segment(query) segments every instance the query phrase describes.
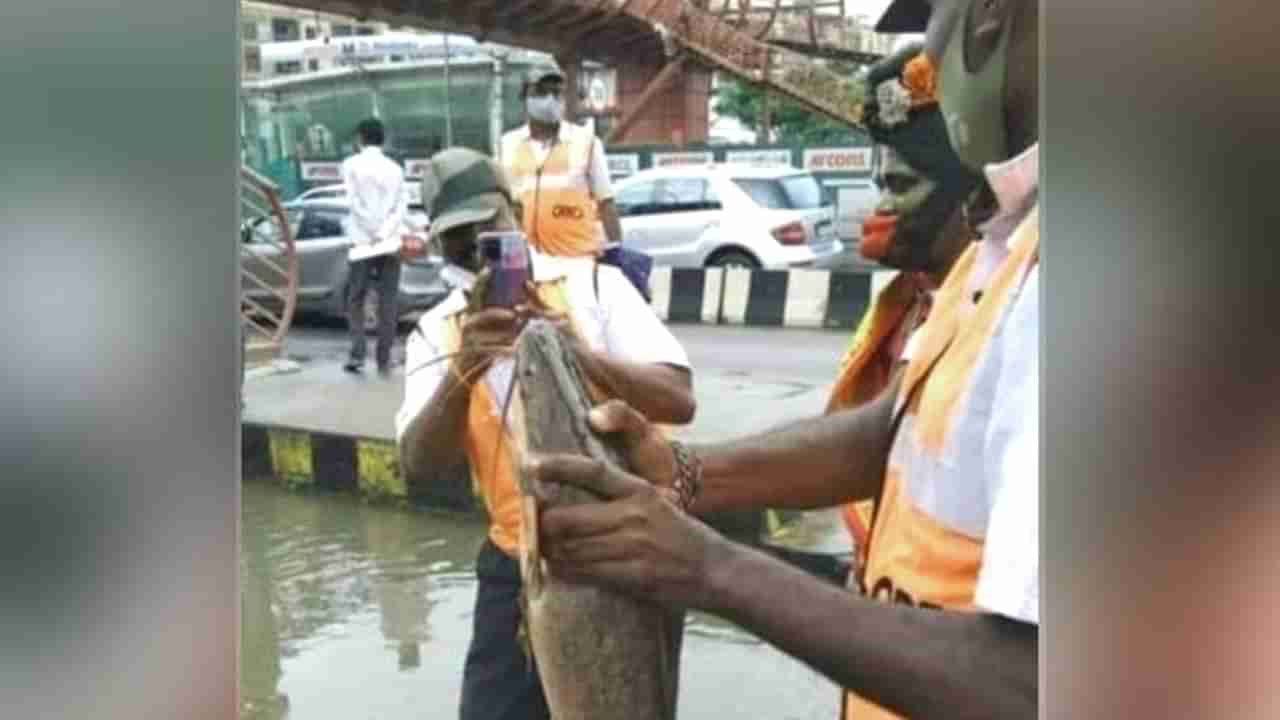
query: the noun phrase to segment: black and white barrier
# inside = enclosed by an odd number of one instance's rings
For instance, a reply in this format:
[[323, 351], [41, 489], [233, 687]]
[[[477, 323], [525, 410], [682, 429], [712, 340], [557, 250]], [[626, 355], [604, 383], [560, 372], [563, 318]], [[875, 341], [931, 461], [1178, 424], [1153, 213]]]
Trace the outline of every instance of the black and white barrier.
[[868, 273], [799, 269], [793, 270], [696, 269], [657, 267], [651, 274], [652, 305], [663, 320], [672, 323], [715, 324], [853, 329], [861, 319], [871, 299], [896, 274], [890, 270]]

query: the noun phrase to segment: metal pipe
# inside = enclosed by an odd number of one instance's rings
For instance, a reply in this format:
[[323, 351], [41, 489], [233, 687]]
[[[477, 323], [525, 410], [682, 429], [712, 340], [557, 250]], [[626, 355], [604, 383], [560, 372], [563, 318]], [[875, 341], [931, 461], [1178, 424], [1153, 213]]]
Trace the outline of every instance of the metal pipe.
[[453, 147], [453, 131], [451, 107], [451, 92], [450, 59], [449, 37], [448, 33], [442, 33], [443, 39], [444, 61], [444, 102], [445, 124], [445, 147]]
[[493, 56], [489, 116], [489, 130], [491, 149], [491, 156], [501, 164], [501, 138], [503, 131], [504, 87], [506, 64], [506, 53], [494, 52]]

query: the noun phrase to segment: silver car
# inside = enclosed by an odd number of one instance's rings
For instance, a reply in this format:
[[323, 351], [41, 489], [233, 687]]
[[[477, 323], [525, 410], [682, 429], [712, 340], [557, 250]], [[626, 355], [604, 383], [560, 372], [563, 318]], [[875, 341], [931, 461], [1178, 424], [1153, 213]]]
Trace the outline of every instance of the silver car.
[[[295, 250], [298, 262], [297, 311], [341, 318], [346, 317], [349, 266], [347, 256], [352, 243], [347, 234], [350, 207], [342, 200], [313, 199], [286, 203], [284, 207], [295, 238]], [[442, 260], [436, 256], [404, 263], [400, 279], [399, 308], [401, 315], [428, 309], [449, 292], [440, 275]], [[279, 227], [263, 217], [249, 222], [242, 230], [242, 240], [250, 252], [242, 255], [242, 262], [251, 264], [258, 258], [281, 265], [279, 249], [268, 241]], [[279, 304], [267, 289], [247, 284], [244, 289], [246, 295], [258, 302], [269, 304]], [[366, 327], [372, 329], [376, 324], [376, 296], [372, 294], [366, 302]], [[416, 229], [426, 228], [428, 218], [419, 211], [410, 211], [409, 224]], [[246, 268], [250, 273], [261, 276], [270, 275], [261, 268]]]
[[[335, 183], [315, 187], [298, 195], [292, 202], [304, 202], [314, 200], [346, 201], [347, 195], [346, 185], [342, 183]], [[421, 185], [416, 182], [407, 182], [405, 186], [408, 197], [408, 203], [411, 209], [416, 208], [421, 209]]]
[[843, 245], [835, 232], [833, 207], [825, 200], [822, 188], [812, 174], [786, 166], [717, 165], [645, 170], [618, 182], [614, 190], [626, 247], [648, 254], [656, 264], [677, 267], [740, 267], [754, 269], [778, 269], [814, 267], [842, 253]]

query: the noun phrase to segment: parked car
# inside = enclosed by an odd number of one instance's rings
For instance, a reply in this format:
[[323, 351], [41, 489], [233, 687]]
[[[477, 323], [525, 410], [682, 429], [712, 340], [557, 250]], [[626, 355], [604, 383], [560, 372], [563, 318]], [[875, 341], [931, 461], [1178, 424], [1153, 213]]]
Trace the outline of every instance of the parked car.
[[[294, 198], [293, 202], [303, 202], [315, 200], [322, 200], [345, 201], [347, 196], [347, 190], [344, 183], [336, 183], [316, 187], [303, 192]], [[405, 184], [409, 195], [409, 208], [421, 210], [421, 187], [419, 183], [413, 181], [409, 181]]]
[[837, 220], [836, 225], [837, 235], [844, 241], [850, 241], [854, 244], [860, 240], [864, 220], [874, 212], [879, 199], [880, 192], [871, 178], [861, 179], [831, 181], [826, 185], [835, 193]]
[[843, 252], [843, 245], [835, 233], [833, 208], [813, 174], [786, 166], [712, 165], [644, 170], [615, 185], [615, 199], [624, 233], [624, 245], [652, 256], [655, 264], [677, 267], [737, 267], [755, 269], [809, 268]]
[[311, 200], [342, 200], [346, 198], [347, 192], [345, 184], [340, 183], [319, 186], [305, 191], [297, 196], [293, 202], [303, 202]]
[[[297, 311], [341, 318], [346, 317], [349, 264], [346, 256], [352, 244], [346, 231], [351, 217], [349, 206], [342, 200], [313, 199], [286, 203], [284, 207], [295, 238], [295, 250], [298, 261]], [[439, 257], [429, 257], [403, 264], [400, 281], [399, 306], [401, 314], [429, 309], [449, 292], [439, 273], [444, 263]], [[251, 251], [248, 257], [242, 255], [242, 262], [251, 263], [257, 258], [278, 261], [280, 250], [267, 241], [278, 231], [277, 225], [263, 218], [247, 222], [242, 231], [242, 240]], [[245, 293], [258, 302], [279, 303], [268, 290], [246, 283]], [[366, 302], [366, 326], [371, 329], [376, 326], [376, 302], [372, 294]], [[425, 228], [429, 219], [419, 211], [410, 211], [409, 224], [415, 228]], [[270, 276], [262, 268], [249, 270], [256, 276]]]

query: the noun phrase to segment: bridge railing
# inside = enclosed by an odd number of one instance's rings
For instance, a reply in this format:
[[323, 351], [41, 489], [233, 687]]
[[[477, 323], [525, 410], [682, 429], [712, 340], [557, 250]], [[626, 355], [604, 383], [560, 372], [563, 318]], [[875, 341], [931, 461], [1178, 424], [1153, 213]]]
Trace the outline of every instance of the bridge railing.
[[241, 285], [240, 302], [246, 366], [267, 362], [279, 356], [296, 309], [298, 285], [298, 261], [295, 244], [295, 231], [281, 200], [279, 186], [249, 167], [242, 166], [240, 173], [240, 202], [242, 222], [238, 243]]

